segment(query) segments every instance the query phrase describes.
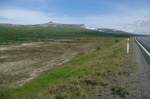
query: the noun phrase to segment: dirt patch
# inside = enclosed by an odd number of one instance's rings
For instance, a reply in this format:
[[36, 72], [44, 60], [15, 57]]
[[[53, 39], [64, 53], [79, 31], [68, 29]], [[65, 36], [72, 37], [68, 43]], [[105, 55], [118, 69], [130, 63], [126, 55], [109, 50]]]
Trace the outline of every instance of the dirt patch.
[[13, 45], [1, 46], [0, 49], [0, 81], [1, 79], [0, 85], [3, 86], [7, 85], [11, 86], [22, 85], [27, 82], [33, 79], [43, 72], [54, 67], [54, 66], [58, 66], [65, 63], [69, 61], [77, 55], [80, 54], [86, 53], [95, 49], [96, 44], [95, 44], [92, 42], [84, 42], [62, 41], [53, 41], [51, 42], [44, 42], [26, 43], [18, 45]]

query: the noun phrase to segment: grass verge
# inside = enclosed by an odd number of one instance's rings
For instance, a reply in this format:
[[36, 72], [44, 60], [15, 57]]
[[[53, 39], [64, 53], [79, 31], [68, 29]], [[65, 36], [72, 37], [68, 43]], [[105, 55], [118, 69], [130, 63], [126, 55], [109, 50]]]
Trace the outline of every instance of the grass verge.
[[43, 99], [56, 98], [60, 99], [74, 97], [81, 97], [81, 96], [85, 97], [96, 96], [98, 92], [99, 96], [100, 95], [105, 96], [105, 92], [103, 91], [99, 92], [96, 89], [92, 90], [94, 86], [94, 88], [98, 86], [102, 86], [102, 91], [104, 87], [108, 88], [108, 95], [111, 90], [114, 83], [115, 85], [115, 81], [118, 76], [118, 71], [121, 67], [124, 62], [124, 58], [125, 54], [126, 44], [125, 40], [120, 39], [116, 42], [113, 37], [113, 39], [109, 40], [105, 40], [103, 41], [104, 45], [100, 46], [100, 48], [96, 49], [96, 50], [84, 55], [79, 55], [74, 59], [68, 63], [63, 65], [63, 66], [58, 67], [44, 73], [42, 75], [28, 83], [27, 82], [24, 86], [13, 89], [8, 90], [4, 93], [0, 95], [1, 99]]

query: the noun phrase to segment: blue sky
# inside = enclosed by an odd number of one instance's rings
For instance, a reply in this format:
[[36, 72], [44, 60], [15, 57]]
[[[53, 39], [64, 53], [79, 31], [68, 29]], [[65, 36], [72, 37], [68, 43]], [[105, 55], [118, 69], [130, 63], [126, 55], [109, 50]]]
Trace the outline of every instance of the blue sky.
[[62, 23], [80, 23], [85, 24], [90, 27], [100, 27], [119, 28], [117, 27], [128, 25], [126, 24], [131, 24], [140, 20], [141, 21], [149, 20], [150, 14], [150, 0], [0, 0], [0, 23], [4, 23], [25, 24], [31, 24], [44, 23], [50, 21], [52, 21]]

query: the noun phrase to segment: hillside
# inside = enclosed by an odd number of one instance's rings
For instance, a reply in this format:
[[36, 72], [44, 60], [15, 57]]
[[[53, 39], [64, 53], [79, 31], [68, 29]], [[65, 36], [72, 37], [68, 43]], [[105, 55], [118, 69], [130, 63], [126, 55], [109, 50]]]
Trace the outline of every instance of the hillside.
[[121, 36], [134, 36], [134, 34], [127, 32], [119, 30], [114, 29], [102, 28], [98, 28], [97, 30], [101, 32], [104, 32], [110, 34]]
[[[126, 54], [126, 37], [132, 36], [132, 35], [122, 31], [113, 31], [113, 33], [111, 29], [96, 30], [92, 30], [88, 29], [82, 24], [61, 24], [50, 22], [49, 23], [32, 25], [23, 25], [1, 24], [0, 27], [0, 85], [0, 99], [72, 99], [73, 96], [76, 99], [81, 99], [82, 97], [86, 97], [82, 99], [93, 99], [96, 97], [100, 97], [105, 98], [106, 94], [109, 98], [109, 96], [119, 97], [123, 98], [129, 95], [130, 90], [126, 86], [126, 84], [121, 84], [120, 82], [124, 81], [126, 77], [125, 75], [120, 75], [127, 71], [124, 63], [129, 60], [125, 60], [130, 56], [124, 57]], [[107, 93], [106, 91], [107, 86]]]
[[6, 44], [12, 42], [30, 42], [35, 41], [48, 40], [52, 39], [67, 38], [87, 37], [108, 36], [130, 36], [129, 34], [125, 35], [125, 34], [121, 32], [120, 34], [110, 32], [106, 31], [100, 31], [87, 29], [83, 24], [61, 24], [50, 22], [49, 23], [33, 25], [20, 25], [4, 24], [0, 24], [0, 43], [2, 44]]

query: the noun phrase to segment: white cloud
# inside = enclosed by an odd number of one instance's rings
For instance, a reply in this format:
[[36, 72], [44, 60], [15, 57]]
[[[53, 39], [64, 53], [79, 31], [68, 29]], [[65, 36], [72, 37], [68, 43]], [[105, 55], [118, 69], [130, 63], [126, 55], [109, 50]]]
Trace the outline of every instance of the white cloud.
[[5, 18], [5, 20], [0, 20], [2, 22], [8, 23], [21, 24], [32, 24], [43, 23], [49, 21], [49, 17], [42, 13], [37, 11], [28, 10], [20, 9], [1, 9], [0, 12], [0, 18]]
[[96, 28], [98, 27], [111, 28], [124, 30], [129, 32], [142, 33], [149, 33], [150, 29], [150, 25], [146, 25], [142, 27], [140, 26], [137, 27], [137, 22], [139, 23], [143, 22], [147, 22], [147, 20], [150, 20], [150, 15], [149, 10], [150, 10], [149, 8], [145, 8], [143, 9], [126, 9], [120, 10], [120, 12], [115, 13], [111, 14], [99, 15], [93, 15], [82, 17], [56, 17], [51, 20], [53, 20], [57, 22], [66, 23], [77, 23], [81, 24], [81, 23], [85, 24], [89, 27], [96, 27]]
[[[86, 24], [87, 26], [94, 27], [103, 27], [110, 28], [119, 29], [131, 32], [138, 32], [142, 33], [143, 30], [143, 34], [144, 33], [148, 33], [150, 30], [150, 29], [149, 25], [143, 26], [145, 28], [140, 29], [141, 26], [139, 26], [137, 30], [137, 24], [135, 23], [143, 21], [146, 22], [147, 19], [148, 21], [150, 17], [149, 8], [146, 8], [142, 9], [124, 9], [119, 11], [119, 12], [111, 14], [99, 15], [94, 15], [78, 17], [62, 16], [52, 16], [52, 13], [46, 12], [48, 13], [43, 13], [38, 11], [19, 9], [1, 9], [0, 12], [0, 22], [7, 23], [24, 24], [32, 24], [45, 23], [49, 21], [52, 21], [60, 23], [67, 23]], [[144, 31], [145, 29], [147, 32]]]

